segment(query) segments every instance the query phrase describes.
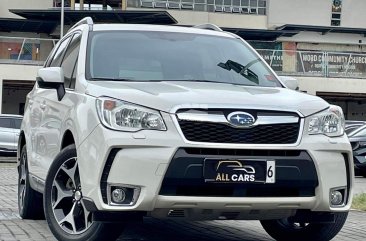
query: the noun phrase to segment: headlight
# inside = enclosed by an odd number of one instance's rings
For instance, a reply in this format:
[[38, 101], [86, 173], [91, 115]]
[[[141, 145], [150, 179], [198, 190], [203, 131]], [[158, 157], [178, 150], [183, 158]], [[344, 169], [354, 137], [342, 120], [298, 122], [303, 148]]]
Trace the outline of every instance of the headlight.
[[96, 104], [99, 117], [102, 123], [107, 127], [115, 130], [128, 131], [132, 132], [145, 129], [146, 130], [166, 130], [164, 122], [159, 112], [155, 110], [150, 109], [111, 98], [102, 97], [97, 99]]
[[324, 111], [308, 118], [310, 118], [308, 130], [309, 135], [310, 134], [323, 134], [331, 137], [340, 136], [344, 134], [344, 128], [345, 122], [343, 113], [342, 109], [338, 106], [331, 105], [331, 107]]

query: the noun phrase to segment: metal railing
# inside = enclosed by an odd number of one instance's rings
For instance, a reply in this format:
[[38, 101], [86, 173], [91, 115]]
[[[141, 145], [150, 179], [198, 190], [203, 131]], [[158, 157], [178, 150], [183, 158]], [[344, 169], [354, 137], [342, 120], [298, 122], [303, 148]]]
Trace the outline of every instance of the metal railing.
[[57, 42], [58, 40], [51, 39], [35, 38], [11, 37], [4, 36], [0, 36], [0, 49], [3, 51], [0, 51], [0, 64], [8, 63], [9, 64], [23, 64], [38, 65], [42, 65], [47, 58], [50, 52]]
[[262, 15], [266, 15], [267, 0], [128, 0], [127, 5], [129, 7], [155, 8], [188, 10], [199, 11], [215, 12], [232, 13], [245, 14]]
[[308, 76], [331, 77], [358, 78], [366, 78], [366, 54], [355, 53], [333, 52], [304, 51], [298, 50], [297, 51], [281, 50], [257, 49], [257, 51], [265, 60], [278, 74], [283, 75]]

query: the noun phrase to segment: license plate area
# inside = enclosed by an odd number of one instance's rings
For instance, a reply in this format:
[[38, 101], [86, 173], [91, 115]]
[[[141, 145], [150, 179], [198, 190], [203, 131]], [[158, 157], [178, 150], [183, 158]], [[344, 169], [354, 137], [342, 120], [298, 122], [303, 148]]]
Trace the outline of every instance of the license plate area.
[[204, 164], [203, 172], [204, 179], [206, 183], [271, 183], [275, 183], [275, 173], [276, 175], [275, 160], [249, 159], [205, 159]]

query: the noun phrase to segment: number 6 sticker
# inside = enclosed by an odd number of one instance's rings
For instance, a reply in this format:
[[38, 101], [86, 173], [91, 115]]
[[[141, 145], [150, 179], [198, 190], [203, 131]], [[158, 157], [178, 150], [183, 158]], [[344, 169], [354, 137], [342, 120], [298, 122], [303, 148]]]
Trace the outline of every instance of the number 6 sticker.
[[266, 178], [266, 183], [275, 183], [275, 161], [267, 161], [267, 165]]

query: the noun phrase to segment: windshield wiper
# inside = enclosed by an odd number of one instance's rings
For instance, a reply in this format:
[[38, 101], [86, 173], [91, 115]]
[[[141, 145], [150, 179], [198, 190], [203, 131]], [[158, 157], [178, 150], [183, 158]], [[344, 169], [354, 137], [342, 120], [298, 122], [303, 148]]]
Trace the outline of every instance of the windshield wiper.
[[96, 78], [91, 78], [92, 81], [120, 81], [137, 82], [157, 82], [166, 81], [164, 80], [140, 80], [125, 78], [117, 78], [101, 77], [94, 77]]
[[95, 81], [134, 81], [136, 80], [125, 78], [118, 78], [102, 77], [93, 77], [95, 78], [91, 78], [90, 80]]
[[184, 79], [180, 80], [163, 80], [168, 82], [170, 81], [174, 81], [191, 82], [204, 82], [211, 83], [228, 84], [232, 85], [247, 86], [255, 86], [257, 85], [253, 85], [241, 83], [226, 82], [218, 81], [209, 80], [193, 79]]
[[89, 80], [96, 81], [115, 81], [142, 82], [171, 82], [175, 81], [188, 82], [200, 82], [215, 83], [224, 84], [239, 85], [252, 86], [256, 86], [254, 85], [227, 82], [209, 80], [199, 79], [177, 79], [159, 80], [141, 80], [122, 78], [111, 78], [99, 77], [95, 77], [97, 78], [92, 78]]
[[141, 80], [122, 78], [118, 78], [100, 77], [95, 77], [97, 78], [92, 78], [89, 80], [96, 81], [117, 81], [140, 82], [171, 82], [175, 81], [190, 82], [199, 82], [216, 83], [225, 84], [238, 85], [255, 86], [253, 85], [244, 84], [227, 82], [208, 80], [200, 79], [178, 79], [160, 80]]
[[181, 79], [177, 80], [179, 79], [175, 80], [177, 79], [174, 79], [170, 80], [162, 80], [165, 81], [177, 81], [192, 82], [201, 82], [216, 83], [231, 84], [232, 84], [232, 83], [217, 81], [210, 80], [198, 79]]
[[250, 69], [251, 66], [260, 61], [260, 59], [255, 59], [247, 64], [246, 66], [241, 65], [241, 64], [231, 60], [227, 60], [226, 64], [221, 62], [217, 65], [220, 67], [229, 71], [233, 70], [237, 73], [244, 77], [250, 81], [258, 85], [259, 85], [259, 80], [258, 75], [257, 75], [251, 70]]

